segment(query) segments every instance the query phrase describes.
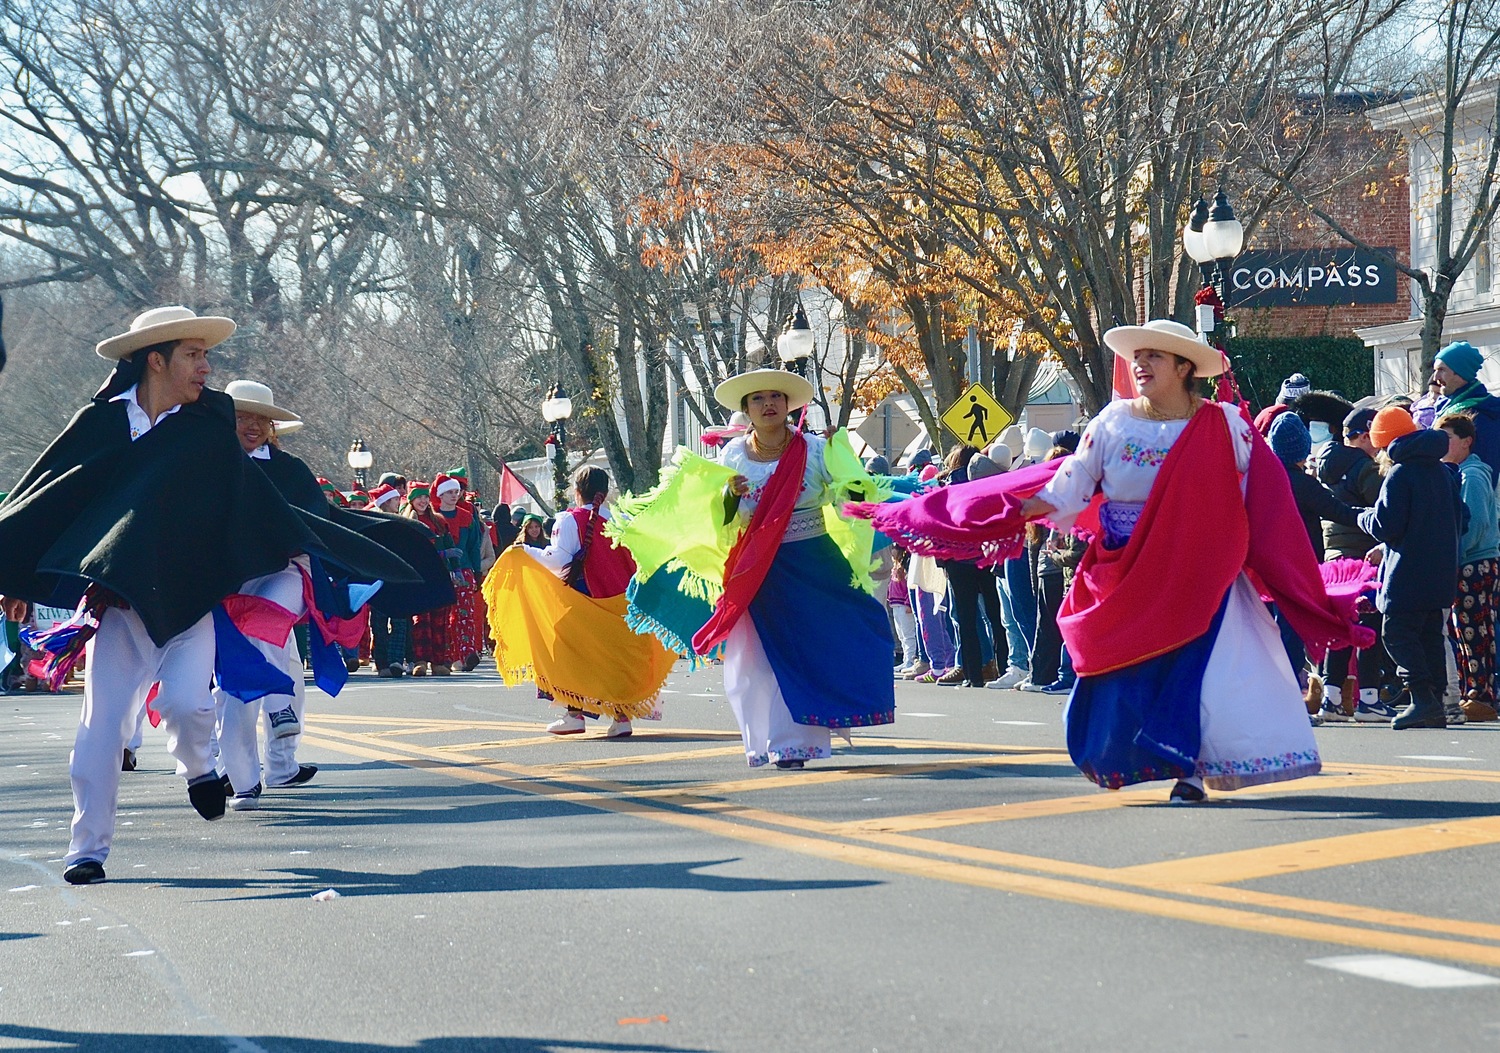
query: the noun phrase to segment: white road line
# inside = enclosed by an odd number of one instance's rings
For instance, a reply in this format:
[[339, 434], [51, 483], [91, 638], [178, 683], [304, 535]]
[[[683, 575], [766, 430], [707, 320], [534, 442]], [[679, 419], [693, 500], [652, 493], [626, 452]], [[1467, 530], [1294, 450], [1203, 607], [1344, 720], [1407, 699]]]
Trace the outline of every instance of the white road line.
[[991, 722], [998, 724], [1016, 726], [1048, 726], [1045, 722], [1022, 720], [1007, 720], [995, 719]]
[[1415, 988], [1429, 989], [1475, 987], [1500, 985], [1500, 978], [1423, 960], [1389, 955], [1346, 955], [1307, 960], [1310, 965]]
[[903, 718], [942, 718], [947, 716], [946, 714], [922, 712], [914, 712], [902, 709], [898, 711], [898, 715]]
[[1480, 758], [1451, 755], [1399, 755], [1397, 759], [1437, 762], [1478, 762]]

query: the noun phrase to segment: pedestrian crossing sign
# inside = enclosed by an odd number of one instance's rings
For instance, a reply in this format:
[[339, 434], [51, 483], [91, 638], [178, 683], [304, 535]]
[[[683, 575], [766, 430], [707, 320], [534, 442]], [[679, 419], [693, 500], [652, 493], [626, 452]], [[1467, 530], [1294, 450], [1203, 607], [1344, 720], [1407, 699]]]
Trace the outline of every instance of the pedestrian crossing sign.
[[970, 384], [959, 398], [942, 413], [940, 420], [963, 444], [982, 449], [990, 445], [1016, 420], [981, 384]]

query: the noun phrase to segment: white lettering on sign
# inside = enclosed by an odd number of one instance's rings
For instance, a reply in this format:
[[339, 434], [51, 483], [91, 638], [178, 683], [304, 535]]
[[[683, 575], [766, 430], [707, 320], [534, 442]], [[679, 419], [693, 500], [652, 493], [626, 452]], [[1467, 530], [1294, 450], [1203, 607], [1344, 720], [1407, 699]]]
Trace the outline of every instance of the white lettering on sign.
[[1263, 267], [1252, 272], [1249, 268], [1236, 268], [1232, 273], [1233, 287], [1237, 290], [1260, 289], [1308, 289], [1315, 288], [1377, 286], [1382, 283], [1378, 265], [1367, 265], [1361, 269], [1356, 263], [1343, 268], [1312, 265], [1290, 271]]
[[1395, 265], [1383, 261], [1385, 253], [1395, 254], [1395, 249], [1370, 250], [1327, 247], [1286, 251], [1250, 250], [1241, 253], [1230, 267], [1226, 291], [1230, 306], [1260, 307], [1396, 303], [1398, 296]]

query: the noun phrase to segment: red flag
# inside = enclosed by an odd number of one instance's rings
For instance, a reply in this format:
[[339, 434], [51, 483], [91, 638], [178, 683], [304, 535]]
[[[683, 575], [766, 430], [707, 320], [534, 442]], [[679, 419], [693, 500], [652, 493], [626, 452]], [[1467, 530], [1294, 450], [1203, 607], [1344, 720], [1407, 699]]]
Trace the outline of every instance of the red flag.
[[1113, 385], [1114, 397], [1118, 399], [1132, 399], [1137, 397], [1138, 393], [1131, 371], [1131, 363], [1121, 356], [1114, 354]]
[[522, 483], [507, 466], [502, 466], [502, 477], [500, 487], [500, 502], [513, 506], [527, 499], [529, 495]]

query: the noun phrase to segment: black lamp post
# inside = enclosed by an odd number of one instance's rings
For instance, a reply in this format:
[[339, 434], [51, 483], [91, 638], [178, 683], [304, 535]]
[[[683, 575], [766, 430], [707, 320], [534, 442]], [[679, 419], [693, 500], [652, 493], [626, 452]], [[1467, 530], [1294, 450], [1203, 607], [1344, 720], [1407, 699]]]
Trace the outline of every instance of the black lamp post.
[[1212, 207], [1201, 197], [1195, 204], [1181, 236], [1186, 253], [1199, 264], [1204, 290], [1213, 290], [1219, 302], [1217, 308], [1200, 294], [1197, 315], [1199, 332], [1205, 335], [1214, 331], [1216, 320], [1215, 311], [1227, 306], [1229, 298], [1231, 264], [1243, 249], [1244, 233], [1242, 225], [1237, 219], [1222, 187], [1217, 190]]
[[788, 321], [777, 341], [777, 353], [783, 368], [805, 377], [807, 364], [815, 346], [815, 338], [803, 307], [799, 302], [793, 315]]
[[553, 446], [555, 501], [555, 509], [559, 512], [566, 508], [568, 486], [565, 449], [566, 439], [566, 423], [572, 413], [572, 402], [559, 382], [552, 387], [542, 405], [543, 418], [551, 425], [551, 433], [548, 444]]

